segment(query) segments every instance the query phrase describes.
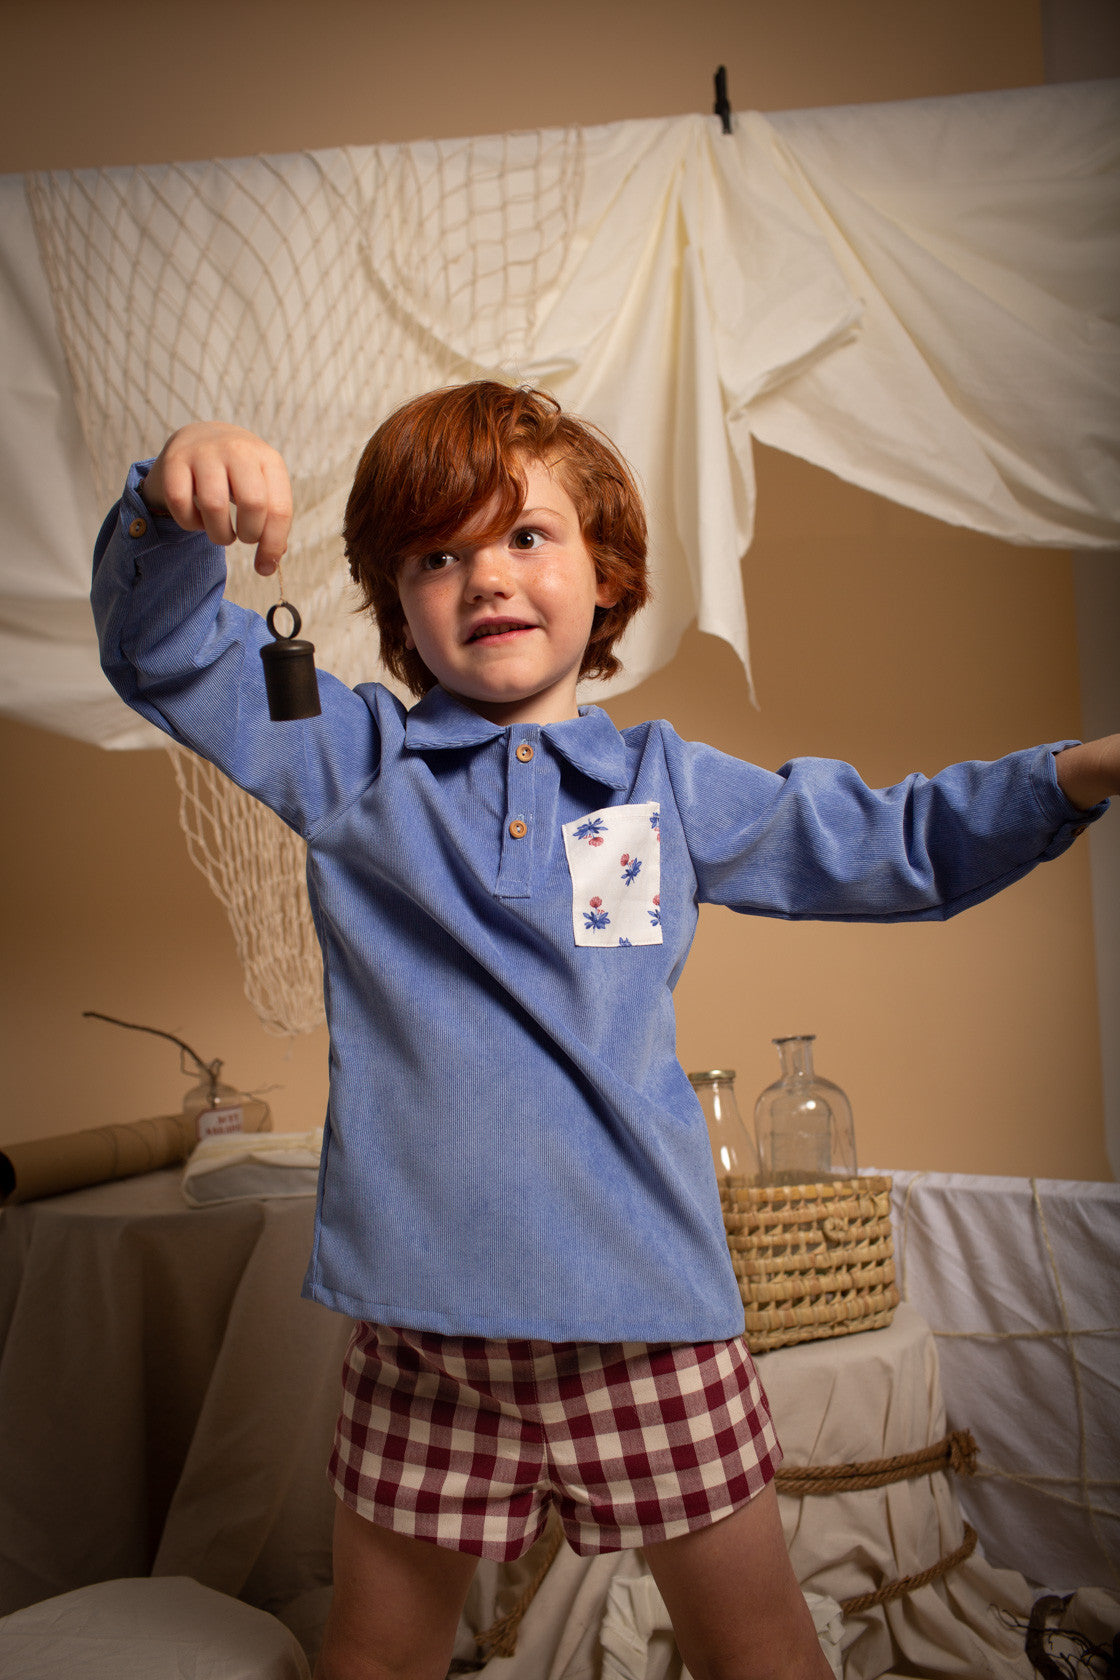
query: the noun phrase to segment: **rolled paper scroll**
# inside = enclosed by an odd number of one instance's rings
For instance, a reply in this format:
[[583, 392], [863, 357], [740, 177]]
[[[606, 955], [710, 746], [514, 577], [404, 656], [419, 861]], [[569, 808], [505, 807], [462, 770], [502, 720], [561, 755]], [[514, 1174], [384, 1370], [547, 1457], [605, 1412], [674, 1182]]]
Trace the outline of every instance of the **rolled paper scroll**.
[[[53, 1137], [10, 1144], [0, 1150], [0, 1205], [24, 1202], [172, 1166], [184, 1161], [198, 1142], [197, 1118], [182, 1113], [82, 1130]], [[271, 1131], [271, 1113], [266, 1103], [256, 1100], [242, 1103], [244, 1131]]]

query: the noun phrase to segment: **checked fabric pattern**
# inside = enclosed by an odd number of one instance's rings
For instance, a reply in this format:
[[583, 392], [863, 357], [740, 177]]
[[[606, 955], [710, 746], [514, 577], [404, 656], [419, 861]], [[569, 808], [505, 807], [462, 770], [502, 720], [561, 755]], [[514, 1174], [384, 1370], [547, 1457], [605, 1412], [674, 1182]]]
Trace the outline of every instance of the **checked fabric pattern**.
[[344, 1360], [343, 1399], [329, 1471], [339, 1498], [379, 1525], [477, 1555], [506, 1561], [523, 1555], [544, 1529], [550, 1503], [556, 1503], [568, 1542], [581, 1556], [653, 1543], [717, 1521], [761, 1492], [777, 1471], [782, 1455], [757, 1373], [742, 1340], [691, 1345], [549, 1343], [449, 1337], [358, 1323]]

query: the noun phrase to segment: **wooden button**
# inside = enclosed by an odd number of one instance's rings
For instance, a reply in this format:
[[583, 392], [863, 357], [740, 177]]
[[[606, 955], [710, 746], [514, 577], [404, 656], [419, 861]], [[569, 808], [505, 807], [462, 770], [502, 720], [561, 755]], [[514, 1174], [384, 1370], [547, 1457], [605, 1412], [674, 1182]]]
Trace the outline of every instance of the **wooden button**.
[[129, 525], [129, 535], [133, 538], [139, 538], [146, 534], [148, 528], [147, 521], [141, 517], [137, 517]]
[[508, 831], [511, 837], [515, 839], [519, 839], [525, 836], [527, 832], [527, 826], [523, 819], [518, 818], [510, 822]]
[[534, 756], [534, 748], [526, 742], [522, 742], [516, 749], [516, 756], [519, 761], [523, 763], [529, 762]]

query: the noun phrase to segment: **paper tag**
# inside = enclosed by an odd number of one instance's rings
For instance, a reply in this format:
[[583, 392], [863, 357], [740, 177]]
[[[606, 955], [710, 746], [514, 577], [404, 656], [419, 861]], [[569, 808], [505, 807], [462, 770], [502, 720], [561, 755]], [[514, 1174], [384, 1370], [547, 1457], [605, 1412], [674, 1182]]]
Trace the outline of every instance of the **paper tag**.
[[243, 1111], [240, 1104], [213, 1109], [203, 1109], [197, 1115], [199, 1139], [212, 1136], [239, 1133], [243, 1131]]

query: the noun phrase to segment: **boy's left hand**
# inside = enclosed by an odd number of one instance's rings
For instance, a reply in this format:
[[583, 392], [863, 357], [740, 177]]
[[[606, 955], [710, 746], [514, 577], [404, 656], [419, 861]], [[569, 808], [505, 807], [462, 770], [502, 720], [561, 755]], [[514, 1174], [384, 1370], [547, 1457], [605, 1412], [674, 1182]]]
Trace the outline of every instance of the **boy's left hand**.
[[1059, 785], [1068, 800], [1080, 809], [1087, 810], [1104, 800], [1120, 793], [1120, 734], [1114, 734], [1061, 751], [1054, 756]]

